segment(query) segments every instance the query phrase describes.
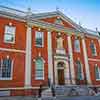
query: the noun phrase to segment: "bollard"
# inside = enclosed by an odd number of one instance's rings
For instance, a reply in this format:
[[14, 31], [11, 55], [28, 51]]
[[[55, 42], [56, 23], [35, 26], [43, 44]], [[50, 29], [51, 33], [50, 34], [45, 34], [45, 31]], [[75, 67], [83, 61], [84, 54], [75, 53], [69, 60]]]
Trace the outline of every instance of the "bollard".
[[55, 90], [53, 85], [51, 86], [52, 96], [55, 97]]
[[40, 83], [39, 94], [38, 92], [38, 97], [41, 98], [42, 90], [42, 85]]

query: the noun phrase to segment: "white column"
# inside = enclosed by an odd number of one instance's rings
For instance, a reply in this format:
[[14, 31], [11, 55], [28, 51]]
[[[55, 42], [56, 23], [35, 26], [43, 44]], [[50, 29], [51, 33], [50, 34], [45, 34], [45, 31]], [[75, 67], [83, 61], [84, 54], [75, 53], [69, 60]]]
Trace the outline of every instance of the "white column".
[[98, 40], [99, 45], [100, 47], [100, 37]]
[[91, 84], [90, 71], [89, 69], [88, 58], [86, 46], [84, 36], [82, 39], [83, 51], [85, 64], [86, 72], [86, 77], [88, 84]]
[[75, 84], [75, 74], [74, 65], [73, 58], [72, 45], [71, 36], [69, 34], [68, 39], [68, 48], [70, 59], [69, 58], [70, 62], [70, 65], [69, 65], [71, 72], [72, 85], [73, 84]]
[[70, 85], [70, 81], [69, 78], [70, 80], [69, 72], [69, 68], [68, 61], [65, 60], [64, 62], [65, 64], [64, 69], [64, 73], [65, 83], [66, 85]]
[[32, 39], [31, 34], [31, 27], [29, 26], [27, 26], [26, 40], [26, 56], [25, 69], [25, 87], [30, 87], [31, 85], [31, 37]]
[[53, 67], [52, 54], [52, 40], [51, 33], [52, 32], [48, 31], [48, 76], [51, 81], [52, 84], [53, 82]]

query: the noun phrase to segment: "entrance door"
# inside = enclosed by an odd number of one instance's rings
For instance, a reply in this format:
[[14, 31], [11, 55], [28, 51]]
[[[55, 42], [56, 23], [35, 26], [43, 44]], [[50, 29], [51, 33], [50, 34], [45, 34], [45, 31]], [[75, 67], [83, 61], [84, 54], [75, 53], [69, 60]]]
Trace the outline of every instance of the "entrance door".
[[64, 69], [58, 69], [58, 84], [60, 85], [64, 85], [65, 84], [64, 73]]

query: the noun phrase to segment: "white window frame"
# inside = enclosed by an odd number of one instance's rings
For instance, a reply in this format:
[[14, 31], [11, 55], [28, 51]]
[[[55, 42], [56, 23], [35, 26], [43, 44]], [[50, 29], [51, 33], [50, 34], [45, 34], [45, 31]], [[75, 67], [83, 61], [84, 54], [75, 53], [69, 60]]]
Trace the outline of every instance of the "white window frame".
[[[13, 70], [14, 60], [12, 60], [11, 65], [11, 77], [9, 78], [0, 77], [0, 80], [12, 80], [13, 76]], [[1, 59], [2, 64], [3, 63], [3, 59]], [[1, 71], [1, 73], [2, 73], [2, 72]]]
[[[99, 78], [98, 80], [95, 76], [96, 80], [96, 81], [100, 81], [100, 68], [96, 63], [95, 65], [95, 69], [97, 67], [99, 71]], [[96, 73], [95, 74], [96, 76]]]
[[[44, 47], [44, 32], [42, 31], [36, 31], [35, 34], [35, 43], [36, 47], [41, 47], [39, 48]], [[40, 45], [36, 44], [37, 35], [36, 37], [36, 35], [38, 32], [42, 34], [42, 45]]]
[[[80, 60], [76, 60], [80, 62], [81, 67], [81, 71], [82, 79], [79, 79], [81, 80], [79, 81], [84, 80], [84, 76], [83, 69], [83, 65]], [[78, 64], [76, 62], [76, 64], [78, 68]]]
[[[92, 55], [93, 56], [97, 56], [97, 53], [96, 46], [93, 41], [91, 42], [90, 45], [91, 46], [91, 43], [93, 44], [94, 46], [95, 54], [92, 53], [92, 50], [91, 51]], [[89, 48], [92, 49], [91, 47]]]
[[[44, 80], [44, 59], [41, 57], [40, 57], [36, 59], [35, 62], [35, 80]], [[42, 78], [36, 77], [36, 61], [37, 59], [41, 59], [43, 62], [43, 77]]]
[[[15, 42], [16, 29], [16, 27], [14, 26], [7, 25], [5, 26], [4, 39], [4, 43], [9, 43], [14, 44]], [[14, 40], [12, 41], [7, 41], [6, 39], [6, 35], [9, 34], [13, 35]], [[7, 30], [7, 28], [13, 28], [14, 30], [14, 32], [12, 33], [8, 32], [10, 33], [6, 32]]]
[[[79, 39], [75, 39], [74, 42], [74, 51], [76, 52], [80, 52], [80, 40]], [[78, 49], [76, 46], [77, 40], [79, 44], [78, 47]]]

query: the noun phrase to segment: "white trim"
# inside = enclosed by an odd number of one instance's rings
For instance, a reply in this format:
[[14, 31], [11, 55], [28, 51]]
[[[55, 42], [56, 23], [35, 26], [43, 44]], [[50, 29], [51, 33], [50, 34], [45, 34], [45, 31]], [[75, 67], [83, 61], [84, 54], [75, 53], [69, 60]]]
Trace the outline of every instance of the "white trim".
[[[7, 44], [11, 43], [9, 44], [15, 44], [16, 31], [16, 27], [14, 26], [9, 25], [5, 25], [5, 29], [4, 36], [4, 43], [9, 43]], [[14, 28], [15, 31], [14, 34], [11, 34], [15, 36], [13, 36], [14, 40], [10, 42], [11, 41], [6, 41], [5, 39], [5, 35], [9, 33], [6, 32], [6, 27], [10, 27]]]
[[31, 31], [31, 27], [29, 26], [27, 26], [26, 40], [26, 52], [25, 65], [25, 87], [30, 86], [31, 86], [31, 41], [32, 43], [31, 38], [32, 38], [31, 33], [32, 35]]
[[[38, 87], [33, 87], [29, 86], [31, 87], [14, 87], [4, 88], [0, 88], [0, 91], [5, 90], [16, 90], [29, 89], [39, 89], [41, 87], [36, 86]], [[42, 88], [46, 88], [48, 87], [44, 87]]]
[[61, 59], [68, 61], [68, 57], [65, 56], [55, 55], [54, 58], [55, 59], [57, 60], [58, 58], [58, 60]]
[[86, 71], [86, 76], [88, 84], [92, 84], [90, 76], [90, 71], [89, 67], [88, 58], [86, 46], [84, 37], [83, 36], [82, 41], [83, 49], [84, 59]]
[[71, 70], [71, 74], [72, 84], [75, 84], [75, 77], [74, 64], [73, 57], [72, 44], [71, 37], [72, 36], [68, 35], [68, 48], [70, 59], [69, 58], [70, 62], [70, 66], [69, 64]]
[[100, 61], [100, 59], [90, 58], [88, 58], [88, 60], [93, 61]]
[[13, 70], [14, 60], [11, 60], [11, 77], [9, 78], [4, 78], [0, 77], [0, 81], [3, 80], [12, 80], [13, 78]]
[[96, 79], [96, 81], [100, 81], [100, 79]]
[[[44, 47], [44, 32], [42, 31], [36, 31], [35, 34], [35, 46], [40, 48]], [[42, 34], [42, 45], [37, 45], [36, 42], [36, 34], [37, 32], [41, 32]]]
[[36, 62], [37, 58], [35, 61], [35, 80], [44, 80], [45, 78], [45, 74], [44, 76], [45, 72], [44, 59], [41, 57], [40, 57], [37, 59], [41, 59], [43, 63], [43, 77], [42, 78], [38, 77], [36, 77]]
[[52, 39], [51, 32], [49, 30], [47, 36], [48, 34], [48, 39], [47, 37], [48, 41], [48, 79], [49, 77], [52, 84], [53, 82], [53, 65], [52, 52]]
[[[80, 45], [80, 40], [79, 39], [75, 39], [74, 42], [74, 51], [80, 53], [81, 50]], [[78, 49], [77, 46], [77, 41], [78, 43]]]
[[95, 76], [98, 74], [99, 74], [99, 78], [96, 77], [96, 81], [100, 81], [100, 69], [98, 65], [96, 64], [95, 63], [95, 67], [96, 69], [97, 67], [99, 72], [97, 73], [95, 68]]
[[25, 53], [25, 50], [12, 49], [6, 48], [0, 48], [0, 51], [4, 51], [15, 52], [21, 53]]
[[[80, 65], [81, 69], [81, 71], [82, 79], [78, 79], [80, 80], [84, 80], [84, 76], [83, 69], [83, 65], [81, 61], [79, 60], [75, 61], [78, 62], [76, 61], [80, 62], [81, 67]], [[76, 64], [78, 68], [78, 64], [76, 62]], [[77, 70], [78, 70], [78, 69], [77, 68]]]

